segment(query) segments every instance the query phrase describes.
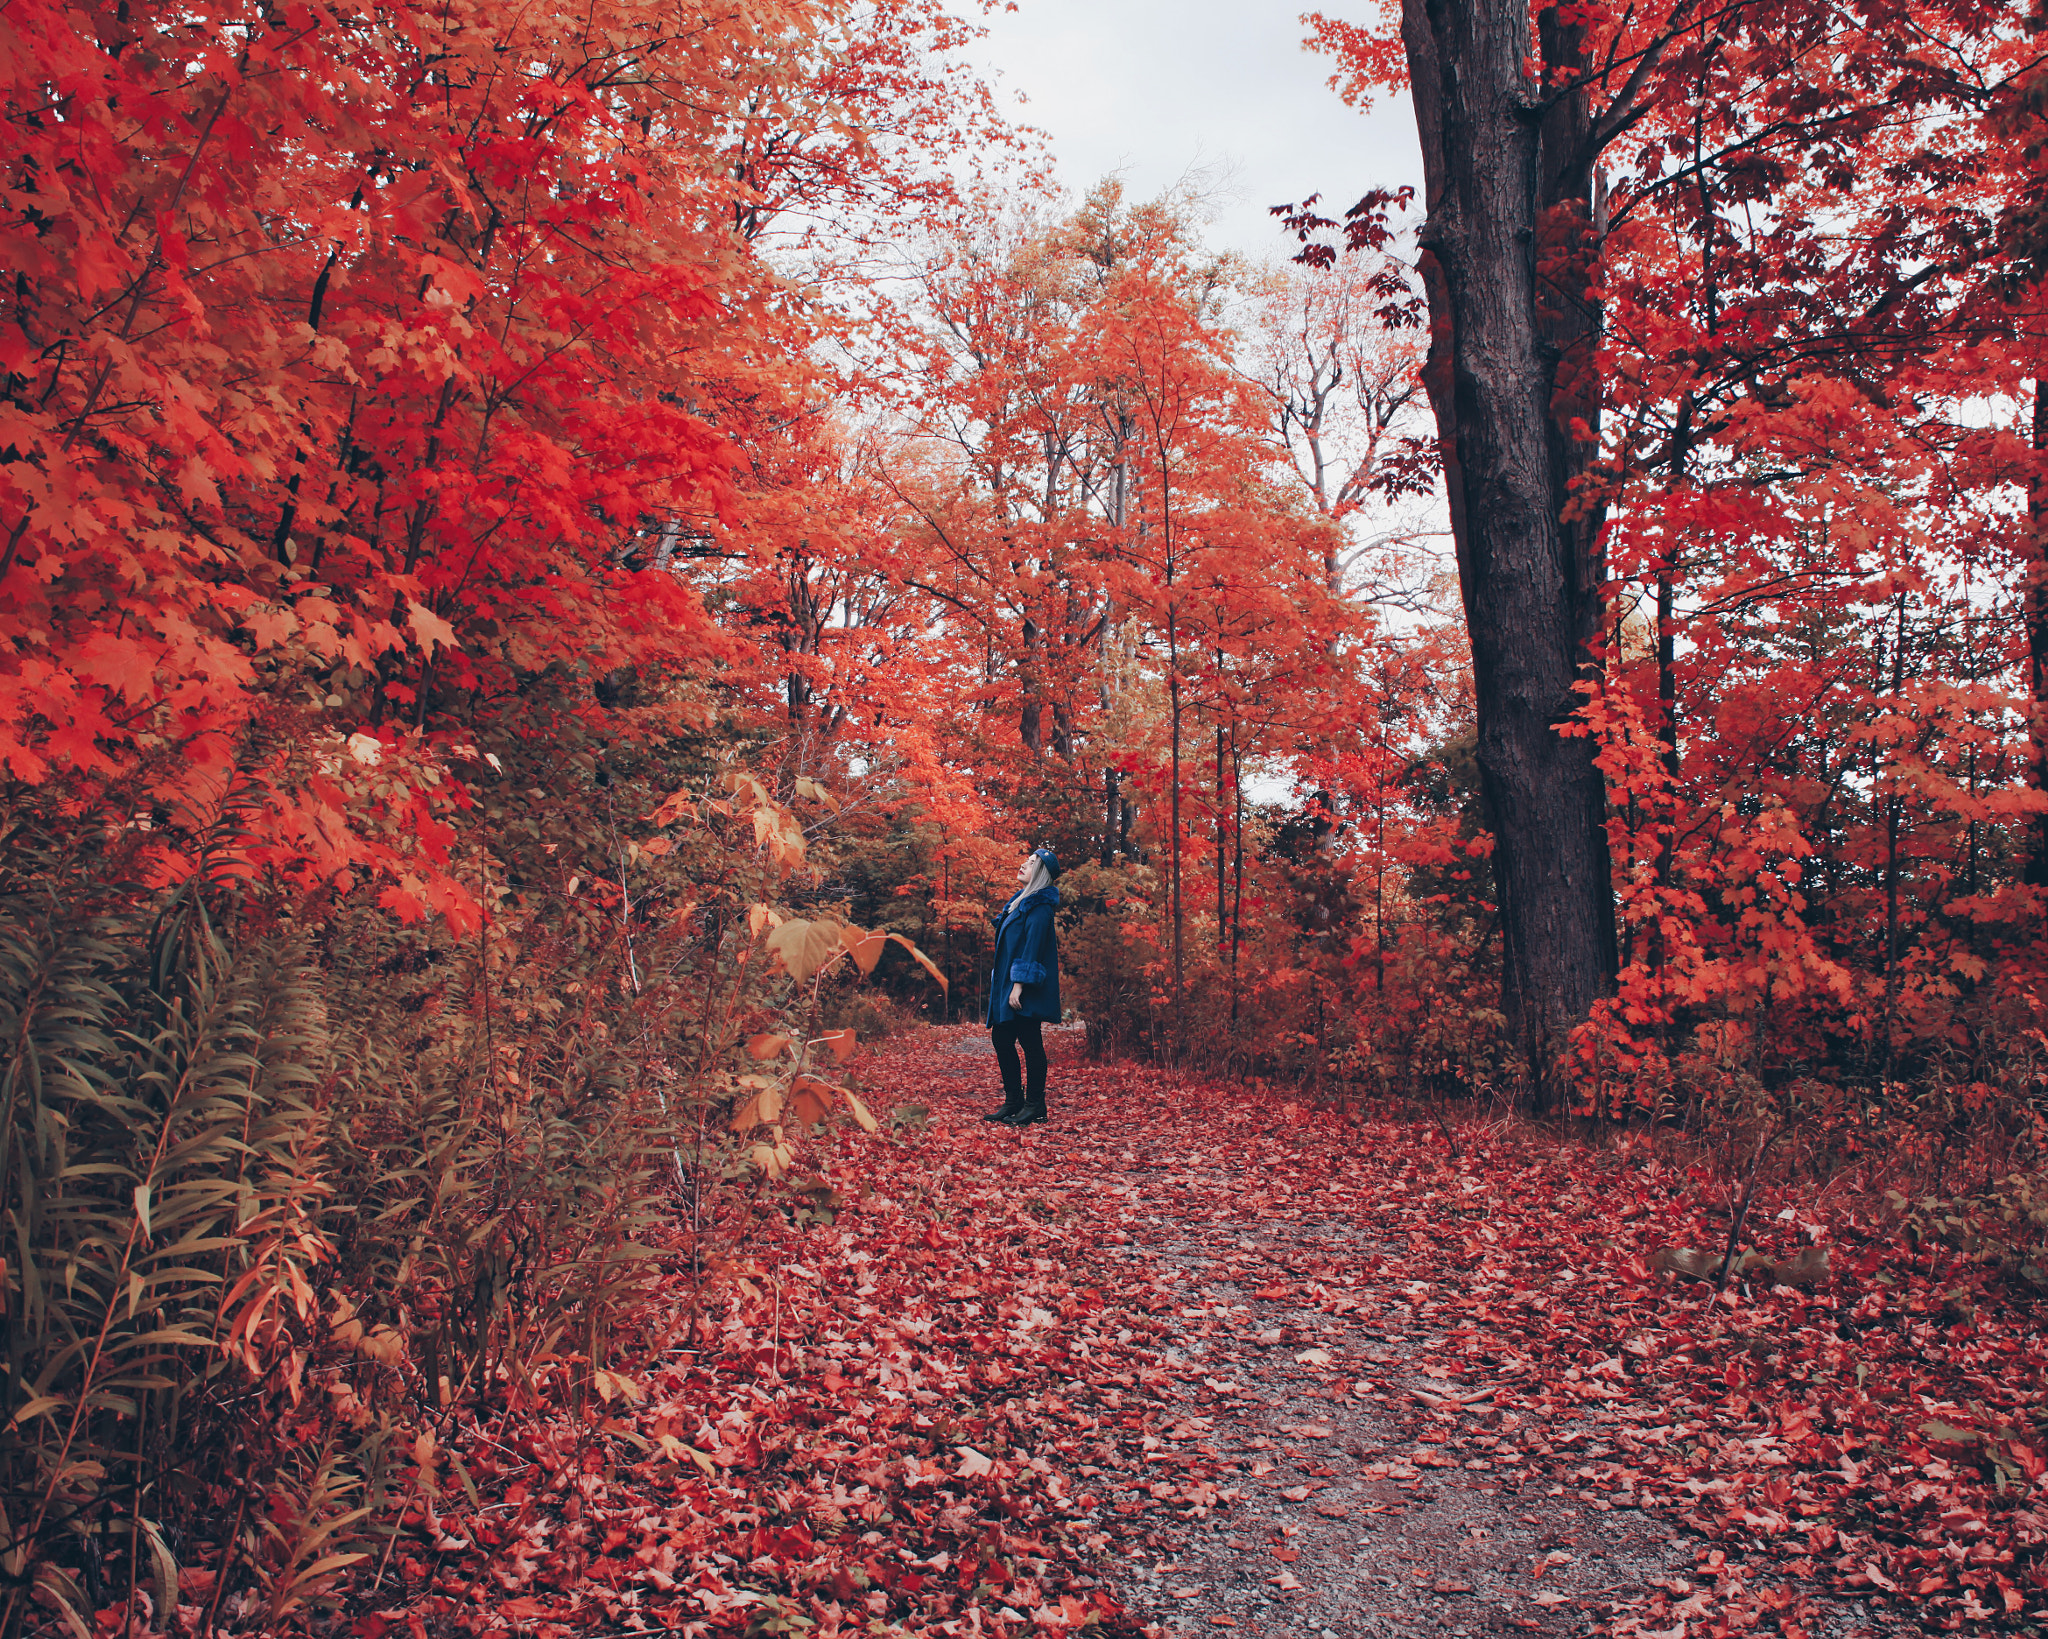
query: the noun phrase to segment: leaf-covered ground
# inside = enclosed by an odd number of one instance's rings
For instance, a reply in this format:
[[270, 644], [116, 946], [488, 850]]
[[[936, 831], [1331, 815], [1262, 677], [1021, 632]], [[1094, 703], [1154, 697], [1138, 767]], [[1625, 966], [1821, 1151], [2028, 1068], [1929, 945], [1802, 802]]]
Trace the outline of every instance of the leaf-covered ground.
[[1647, 1271], [1652, 1252], [1725, 1242], [1727, 1193], [1644, 1142], [1596, 1147], [1519, 1125], [1455, 1127], [1349, 1119], [1266, 1092], [1081, 1061], [1073, 1041], [1054, 1048], [1053, 1124], [1019, 1133], [980, 1122], [995, 1080], [978, 1034], [930, 1032], [864, 1057], [860, 1078], [878, 1107], [924, 1106], [929, 1122], [833, 1139], [814, 1157], [841, 1203], [831, 1223], [757, 1227], [698, 1310], [685, 1280], [638, 1352], [614, 1357], [609, 1401], [511, 1415], [453, 1438], [477, 1498], [435, 1463], [420, 1490], [434, 1551], [400, 1550], [359, 1633], [1020, 1633], [1028, 1628], [1330, 1634], [1440, 1630], [1689, 1635], [2016, 1630], [2048, 1624], [2048, 1515], [2036, 1432], [2045, 1347], [2031, 1315], [1909, 1253], [1888, 1231], [1790, 1192], [1752, 1208], [1764, 1250], [1786, 1260], [1825, 1243], [1833, 1269], [1815, 1290], [1710, 1287]]

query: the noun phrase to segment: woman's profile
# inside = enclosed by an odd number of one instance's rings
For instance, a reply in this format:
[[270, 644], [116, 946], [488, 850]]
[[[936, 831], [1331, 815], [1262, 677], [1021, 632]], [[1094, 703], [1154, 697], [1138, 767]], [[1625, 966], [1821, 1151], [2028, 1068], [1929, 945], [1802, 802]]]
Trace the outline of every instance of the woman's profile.
[[1057, 1023], [1061, 1016], [1055, 914], [1060, 898], [1054, 882], [1061, 869], [1051, 848], [1039, 847], [1026, 857], [1019, 869], [1020, 886], [998, 918], [987, 1017], [1006, 1095], [1002, 1109], [988, 1113], [983, 1119], [1021, 1127], [1046, 1121], [1046, 1058], [1041, 1032], [1043, 1022]]

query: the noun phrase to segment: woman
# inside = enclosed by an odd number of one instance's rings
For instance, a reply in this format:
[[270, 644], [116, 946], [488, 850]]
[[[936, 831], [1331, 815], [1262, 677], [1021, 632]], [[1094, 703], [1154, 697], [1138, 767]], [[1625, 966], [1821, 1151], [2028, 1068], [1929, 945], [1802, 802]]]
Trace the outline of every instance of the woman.
[[[1005, 1090], [1004, 1106], [983, 1119], [1021, 1127], [1045, 1121], [1046, 1058], [1041, 1033], [1042, 1021], [1058, 1022], [1061, 1016], [1055, 915], [1060, 895], [1053, 884], [1061, 869], [1053, 849], [1040, 847], [1023, 861], [1019, 871], [1020, 889], [1007, 904], [997, 923], [987, 1016]], [[1022, 1047], [1023, 1073], [1017, 1058]]]

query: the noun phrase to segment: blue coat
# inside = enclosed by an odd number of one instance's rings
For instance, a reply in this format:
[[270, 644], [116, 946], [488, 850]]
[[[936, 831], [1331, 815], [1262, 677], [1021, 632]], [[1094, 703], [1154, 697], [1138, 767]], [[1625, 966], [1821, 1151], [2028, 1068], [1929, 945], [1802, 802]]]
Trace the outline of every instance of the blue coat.
[[[1019, 1016], [1057, 1023], [1061, 1017], [1057, 940], [1054, 918], [1060, 900], [1057, 887], [1050, 885], [1007, 909], [997, 924], [986, 1021], [991, 1027]], [[1009, 1006], [1009, 991], [1016, 982], [1023, 985], [1021, 1004], [1014, 1014]]]

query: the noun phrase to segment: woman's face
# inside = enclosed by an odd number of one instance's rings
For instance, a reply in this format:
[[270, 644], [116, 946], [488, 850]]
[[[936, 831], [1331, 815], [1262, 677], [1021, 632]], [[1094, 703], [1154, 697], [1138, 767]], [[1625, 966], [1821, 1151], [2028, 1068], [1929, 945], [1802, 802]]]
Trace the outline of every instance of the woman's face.
[[1018, 872], [1018, 880], [1021, 885], [1030, 879], [1035, 861], [1035, 854], [1026, 856], [1020, 865]]

